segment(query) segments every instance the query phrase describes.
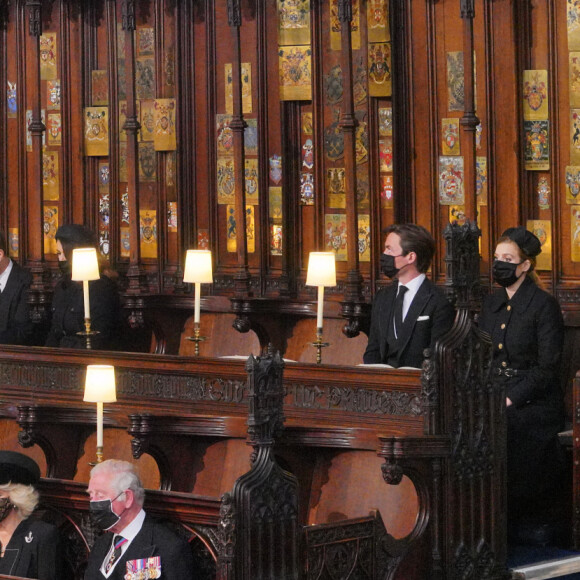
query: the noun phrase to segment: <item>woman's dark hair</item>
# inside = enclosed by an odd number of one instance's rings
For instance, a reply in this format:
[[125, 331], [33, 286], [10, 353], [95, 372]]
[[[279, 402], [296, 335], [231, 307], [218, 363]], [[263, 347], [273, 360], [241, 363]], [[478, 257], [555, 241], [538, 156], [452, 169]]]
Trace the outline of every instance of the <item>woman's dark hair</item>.
[[73, 224], [67, 224], [58, 228], [54, 238], [59, 241], [60, 241], [67, 261], [72, 262], [72, 249], [84, 247], [92, 247], [97, 248], [97, 239], [94, 233], [83, 225]]
[[394, 224], [385, 228], [382, 232], [387, 236], [391, 233], [397, 234], [400, 238], [400, 244], [404, 255], [407, 255], [411, 251], [416, 253], [417, 257], [417, 269], [424, 274], [429, 268], [435, 252], [436, 246], [435, 241], [430, 233], [424, 227], [414, 224]]

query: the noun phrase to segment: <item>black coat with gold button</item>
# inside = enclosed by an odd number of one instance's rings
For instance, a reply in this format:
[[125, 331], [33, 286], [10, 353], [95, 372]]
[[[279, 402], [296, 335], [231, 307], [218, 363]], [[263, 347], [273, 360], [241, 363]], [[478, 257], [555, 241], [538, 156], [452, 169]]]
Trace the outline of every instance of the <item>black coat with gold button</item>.
[[[497, 381], [503, 382], [507, 396], [513, 403], [507, 408], [508, 448], [508, 494], [521, 497], [532, 497], [546, 490], [553, 481], [558, 471], [558, 449], [557, 434], [563, 427], [563, 396], [559, 379], [559, 370], [563, 345], [564, 328], [561, 310], [555, 298], [537, 286], [528, 275], [510, 300], [503, 287], [485, 299], [479, 321], [479, 328], [489, 334], [493, 344], [493, 365]], [[497, 375], [497, 369], [502, 369], [503, 375]]]

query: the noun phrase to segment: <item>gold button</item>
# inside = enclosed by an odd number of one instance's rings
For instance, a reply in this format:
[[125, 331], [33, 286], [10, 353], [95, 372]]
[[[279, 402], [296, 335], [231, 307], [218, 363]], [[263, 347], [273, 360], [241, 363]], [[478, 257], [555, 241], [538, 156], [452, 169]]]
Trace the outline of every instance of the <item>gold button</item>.
[[504, 344], [500, 343], [499, 342], [498, 347], [500, 350], [503, 349], [503, 345]]
[[506, 324], [504, 323], [502, 323], [500, 328], [503, 329], [507, 328], [506, 327]]
[[508, 305], [507, 307], [507, 311], [511, 311], [511, 305]]
[[505, 361], [504, 360], [501, 364], [503, 368], [507, 367], [507, 362]]

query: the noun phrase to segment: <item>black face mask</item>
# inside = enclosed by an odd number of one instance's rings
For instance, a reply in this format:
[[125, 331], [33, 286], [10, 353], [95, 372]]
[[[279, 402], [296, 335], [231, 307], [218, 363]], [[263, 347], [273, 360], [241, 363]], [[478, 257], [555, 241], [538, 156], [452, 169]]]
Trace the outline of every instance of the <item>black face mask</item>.
[[517, 263], [501, 261], [496, 259], [493, 263], [492, 272], [493, 279], [496, 283], [505, 288], [514, 284], [519, 278], [516, 274], [517, 266], [522, 263]]
[[72, 271], [72, 267], [71, 263], [67, 260], [63, 260], [58, 262], [59, 269], [62, 275], [71, 275]]
[[388, 254], [383, 253], [380, 257], [380, 265], [382, 273], [386, 276], [390, 278], [394, 278], [398, 274], [399, 270], [395, 265], [395, 258], [400, 256], [395, 256]]
[[110, 499], [95, 501], [90, 501], [89, 505], [89, 509], [92, 520], [96, 526], [105, 531], [108, 530], [120, 521], [120, 516], [115, 513], [112, 508], [112, 503], [116, 498], [112, 500]]
[[0, 522], [4, 520], [7, 517], [14, 506], [10, 503], [10, 499], [11, 498], [8, 497], [0, 499]]

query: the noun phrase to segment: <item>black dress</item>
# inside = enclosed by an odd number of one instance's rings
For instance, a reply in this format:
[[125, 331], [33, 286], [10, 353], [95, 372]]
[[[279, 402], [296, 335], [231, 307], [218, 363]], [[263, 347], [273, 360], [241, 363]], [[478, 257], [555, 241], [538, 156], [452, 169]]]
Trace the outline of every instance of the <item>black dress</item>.
[[57, 528], [50, 524], [41, 521], [26, 519], [21, 522], [14, 532], [6, 548], [4, 555], [0, 560], [0, 574], [43, 580], [62, 580], [60, 555], [59, 536]]
[[[71, 281], [70, 276], [66, 276], [57, 283], [53, 297], [51, 312], [51, 325], [45, 346], [72, 348], [85, 348], [85, 340], [76, 334], [85, 330], [84, 321], [84, 299], [82, 282]], [[120, 303], [117, 285], [108, 277], [102, 274], [101, 279], [89, 282], [90, 311], [91, 315], [91, 329], [100, 332], [91, 339], [93, 349], [102, 349], [113, 350], [117, 347], [120, 322]]]
[[556, 484], [561, 472], [561, 457], [557, 434], [562, 429], [564, 416], [563, 397], [559, 377], [559, 370], [563, 344], [564, 329], [561, 310], [555, 298], [538, 287], [528, 276], [510, 300], [504, 288], [485, 298], [479, 322], [480, 329], [490, 334], [493, 345], [493, 368], [495, 380], [505, 385], [506, 395], [513, 403], [507, 410], [507, 455], [508, 499], [529, 500], [539, 496]]

